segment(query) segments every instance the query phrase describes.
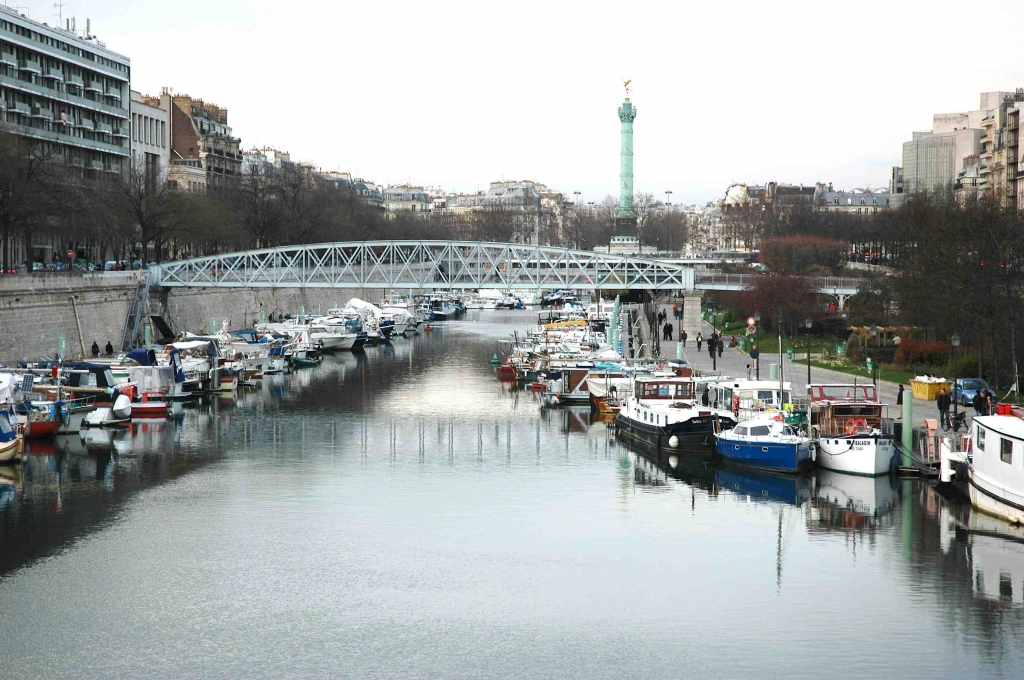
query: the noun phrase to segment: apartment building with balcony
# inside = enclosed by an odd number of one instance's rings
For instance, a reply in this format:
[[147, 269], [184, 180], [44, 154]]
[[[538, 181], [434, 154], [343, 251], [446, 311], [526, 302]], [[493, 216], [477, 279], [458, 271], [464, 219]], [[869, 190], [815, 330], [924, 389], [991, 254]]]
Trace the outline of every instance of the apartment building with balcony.
[[112, 51], [94, 37], [31, 20], [9, 7], [0, 4], [0, 126], [17, 135], [37, 141], [91, 177], [110, 177], [118, 175], [131, 158], [130, 133], [130, 58]]
[[193, 98], [186, 94], [174, 94], [170, 88], [164, 88], [159, 97], [143, 96], [143, 103], [157, 107], [167, 112], [169, 125], [169, 179], [173, 179], [179, 187], [181, 182], [189, 182], [194, 185], [198, 180], [197, 168], [205, 175], [205, 187], [223, 187], [237, 180], [242, 170], [243, 155], [240, 149], [240, 139], [234, 137], [228, 122], [228, 109]]
[[399, 213], [416, 213], [420, 216], [428, 217], [432, 209], [433, 203], [428, 191], [422, 187], [406, 185], [393, 185], [383, 189], [381, 193], [386, 217], [392, 218]]

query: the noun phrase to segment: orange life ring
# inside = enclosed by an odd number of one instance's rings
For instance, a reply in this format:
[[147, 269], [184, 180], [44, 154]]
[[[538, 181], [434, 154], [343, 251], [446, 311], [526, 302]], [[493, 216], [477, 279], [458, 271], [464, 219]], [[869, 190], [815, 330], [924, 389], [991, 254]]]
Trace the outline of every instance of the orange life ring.
[[847, 435], [851, 435], [856, 432], [855, 421], [851, 419], [846, 421], [845, 426], [845, 431]]
[[856, 431], [866, 431], [868, 428], [866, 420], [863, 418], [859, 418], [854, 421], [854, 426]]

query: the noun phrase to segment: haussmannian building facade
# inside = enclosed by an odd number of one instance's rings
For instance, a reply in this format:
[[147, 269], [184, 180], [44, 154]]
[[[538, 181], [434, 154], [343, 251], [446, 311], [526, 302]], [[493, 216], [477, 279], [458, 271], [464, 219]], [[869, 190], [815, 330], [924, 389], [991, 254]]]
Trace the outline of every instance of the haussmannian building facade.
[[228, 122], [228, 109], [183, 94], [175, 94], [168, 88], [164, 88], [159, 97], [143, 96], [143, 102], [160, 108], [168, 113], [170, 146], [169, 151], [169, 177], [179, 189], [200, 190], [225, 186], [237, 180], [241, 174], [243, 157], [240, 147], [240, 139], [234, 137]]

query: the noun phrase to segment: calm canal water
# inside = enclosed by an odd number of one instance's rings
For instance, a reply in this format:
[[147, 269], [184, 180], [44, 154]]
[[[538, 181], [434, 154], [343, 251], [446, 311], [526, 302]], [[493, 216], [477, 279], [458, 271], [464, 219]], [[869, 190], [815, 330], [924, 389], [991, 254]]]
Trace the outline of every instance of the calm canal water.
[[[781, 479], [672, 459], [650, 460], [615, 442], [611, 430], [582, 410], [543, 411], [536, 396], [500, 384], [488, 363], [498, 339], [529, 324], [533, 314], [508, 312], [474, 316], [360, 355], [330, 357], [319, 367], [271, 380], [253, 392], [186, 408], [178, 420], [148, 425], [84, 446], [77, 437], [31, 455], [23, 468], [0, 470], [0, 655], [4, 677], [224, 677], [582, 677], [1020, 677], [1024, 657], [1024, 546], [1016, 528], [975, 515], [922, 483], [815, 476]], [[867, 513], [849, 512], [847, 498], [870, 505]]]

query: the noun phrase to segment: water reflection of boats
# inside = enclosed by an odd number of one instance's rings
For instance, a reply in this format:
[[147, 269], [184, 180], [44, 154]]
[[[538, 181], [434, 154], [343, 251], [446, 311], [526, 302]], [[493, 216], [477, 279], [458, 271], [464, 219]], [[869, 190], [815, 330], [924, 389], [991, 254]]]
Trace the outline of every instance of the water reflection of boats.
[[18, 488], [22, 486], [22, 469], [20, 465], [4, 465], [0, 467], [0, 511], [3, 511], [12, 500]]
[[793, 505], [801, 505], [811, 497], [811, 484], [808, 475], [797, 475], [779, 474], [742, 467], [726, 466], [716, 470], [715, 477], [719, 487], [740, 494], [746, 495], [753, 500], [777, 501]]
[[709, 460], [686, 455], [681, 456], [674, 452], [662, 451], [657, 454], [636, 449], [631, 449], [635, 452], [634, 471], [635, 483], [643, 485], [660, 485], [669, 478], [683, 482], [690, 486], [714, 492], [716, 487], [715, 482], [715, 464]]
[[1008, 522], [965, 505], [961, 506], [945, 506], [942, 513], [946, 525], [952, 525], [953, 531], [945, 534], [944, 552], [949, 552], [954, 535], [961, 542], [966, 544], [965, 554], [971, 569], [971, 580], [974, 596], [981, 599], [1017, 605], [1024, 605], [1024, 532], [1024, 526]]
[[894, 512], [899, 500], [897, 480], [888, 476], [874, 477], [846, 474], [825, 469], [816, 471], [815, 500], [819, 526], [855, 529], [874, 528], [891, 525], [894, 521]]

